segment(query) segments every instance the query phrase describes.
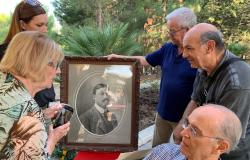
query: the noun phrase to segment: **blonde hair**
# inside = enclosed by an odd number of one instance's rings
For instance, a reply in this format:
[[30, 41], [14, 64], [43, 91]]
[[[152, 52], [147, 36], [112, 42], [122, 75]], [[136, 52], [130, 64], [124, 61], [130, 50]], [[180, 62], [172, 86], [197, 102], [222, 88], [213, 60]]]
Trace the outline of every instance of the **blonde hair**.
[[48, 62], [55, 61], [62, 61], [64, 57], [61, 49], [59, 45], [58, 45], [44, 34], [36, 31], [25, 31], [19, 33], [12, 39], [0, 64], [0, 70], [5, 73], [9, 73], [15, 75], [25, 78], [29, 78], [35, 82], [40, 82], [45, 80], [46, 67], [48, 64]]

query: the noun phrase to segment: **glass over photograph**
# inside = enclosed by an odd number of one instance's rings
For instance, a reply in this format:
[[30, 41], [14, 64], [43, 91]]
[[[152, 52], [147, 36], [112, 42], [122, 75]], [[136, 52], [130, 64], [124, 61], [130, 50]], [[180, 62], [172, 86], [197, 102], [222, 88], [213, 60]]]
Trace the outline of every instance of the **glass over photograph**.
[[62, 101], [69, 104], [75, 110], [70, 121], [71, 127], [65, 139], [65, 143], [68, 148], [83, 150], [119, 150], [130, 151], [134, 149], [137, 145], [138, 121], [136, 120], [137, 116], [137, 102], [139, 90], [139, 77], [137, 65], [137, 61], [133, 60], [123, 60], [109, 61], [105, 58], [89, 57], [66, 57], [66, 62], [63, 63], [62, 71], [61, 96]]
[[[78, 113], [78, 117], [81, 123], [88, 132], [99, 135], [107, 134], [115, 129], [122, 118], [123, 114], [124, 114], [127, 101], [125, 93], [124, 88], [126, 84], [125, 79], [118, 75], [114, 73], [112, 74], [108, 73], [108, 68], [103, 74], [99, 73], [93, 74], [87, 78], [83, 80], [80, 88], [77, 94], [76, 105]], [[88, 102], [84, 103], [85, 98], [87, 93], [91, 94]], [[93, 86], [91, 90], [88, 89]], [[97, 82], [101, 80], [103, 82]]]

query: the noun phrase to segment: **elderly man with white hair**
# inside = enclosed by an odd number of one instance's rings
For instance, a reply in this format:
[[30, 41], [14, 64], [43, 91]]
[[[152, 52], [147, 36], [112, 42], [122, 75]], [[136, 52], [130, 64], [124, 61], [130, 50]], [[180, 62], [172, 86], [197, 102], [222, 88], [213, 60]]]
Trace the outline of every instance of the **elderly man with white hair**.
[[187, 31], [195, 25], [197, 20], [195, 13], [190, 9], [186, 7], [182, 7], [176, 9], [170, 13], [166, 17], [166, 24], [169, 31], [168, 34], [170, 38], [171, 42], [167, 42], [158, 50], [144, 56], [125, 56], [112, 54], [108, 56], [108, 60], [114, 57], [119, 58], [133, 58], [138, 59], [142, 66], [160, 66], [162, 71], [160, 88], [159, 101], [157, 107], [157, 112], [155, 122], [155, 128], [152, 145], [155, 146], [164, 143], [169, 142], [173, 130], [181, 118], [184, 111], [187, 105], [190, 100], [190, 96], [192, 92], [193, 84], [195, 77], [196, 73], [196, 69], [193, 69], [185, 58], [182, 57], [183, 51], [183, 38]]

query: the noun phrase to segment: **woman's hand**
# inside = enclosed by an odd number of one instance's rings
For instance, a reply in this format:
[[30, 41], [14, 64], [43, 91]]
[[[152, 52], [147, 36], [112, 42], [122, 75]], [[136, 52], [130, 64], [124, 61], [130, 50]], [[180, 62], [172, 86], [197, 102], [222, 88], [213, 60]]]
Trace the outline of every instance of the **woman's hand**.
[[50, 119], [55, 117], [59, 111], [60, 110], [63, 108], [63, 104], [59, 103], [55, 103], [54, 105], [50, 106], [47, 108], [42, 110], [44, 114], [46, 119]]
[[62, 137], [66, 136], [70, 128], [70, 122], [67, 123], [63, 125], [53, 129], [53, 127], [54, 126], [50, 125], [48, 136], [48, 143], [47, 147], [48, 147], [47, 149], [49, 154], [51, 155], [53, 151], [55, 146]]

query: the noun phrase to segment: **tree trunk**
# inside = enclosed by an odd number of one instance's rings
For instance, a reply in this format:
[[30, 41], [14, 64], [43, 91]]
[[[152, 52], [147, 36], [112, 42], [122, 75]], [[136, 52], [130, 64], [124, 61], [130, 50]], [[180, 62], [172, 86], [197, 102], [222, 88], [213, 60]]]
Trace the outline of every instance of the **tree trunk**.
[[102, 28], [103, 22], [103, 16], [102, 9], [102, 5], [100, 1], [101, 0], [96, 0], [97, 6], [97, 24], [98, 28]]
[[162, 8], [163, 12], [162, 21], [165, 22], [166, 21], [165, 18], [167, 14], [168, 4], [168, 0], [162, 0]]

